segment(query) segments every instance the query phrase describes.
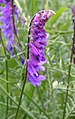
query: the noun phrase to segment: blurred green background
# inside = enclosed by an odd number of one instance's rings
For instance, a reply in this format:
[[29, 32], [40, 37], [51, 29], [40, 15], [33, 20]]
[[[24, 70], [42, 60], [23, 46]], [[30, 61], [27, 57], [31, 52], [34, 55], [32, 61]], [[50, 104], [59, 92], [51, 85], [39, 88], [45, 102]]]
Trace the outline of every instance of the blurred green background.
[[[25, 51], [26, 52], [22, 55], [26, 62], [26, 58], [27, 38], [27, 34], [30, 21], [35, 13], [36, 13], [40, 10], [46, 9], [45, 10], [51, 9], [55, 11], [56, 15], [51, 18], [47, 23], [45, 27], [46, 31], [50, 34], [50, 38], [48, 41], [48, 45], [45, 49], [46, 59], [47, 57], [47, 63], [45, 64], [46, 70], [47, 71], [43, 74], [47, 77], [45, 81], [43, 81], [41, 85], [39, 87], [35, 87], [27, 81], [26, 84], [23, 96], [22, 101], [21, 107], [19, 111], [18, 118], [16, 119], [63, 119], [63, 113], [65, 101], [66, 92], [67, 84], [68, 70], [70, 62], [70, 57], [72, 45], [73, 26], [71, 9], [75, 4], [75, 0], [61, 0], [63, 1], [57, 0], [14, 0], [16, 4], [20, 11], [20, 18], [23, 18], [27, 20], [24, 24], [20, 19], [17, 25], [18, 27], [18, 35], [22, 46], [21, 49], [21, 53]], [[9, 57], [9, 53], [7, 51], [8, 66], [9, 66], [8, 70], [8, 74], [9, 82], [8, 80], [9, 88], [9, 111], [8, 116], [7, 114], [8, 119], [14, 119], [15, 114], [17, 107], [17, 106], [14, 102], [14, 100], [18, 103], [21, 90], [24, 78], [23, 75], [23, 67], [20, 60], [19, 56], [17, 56], [17, 53], [15, 49], [16, 56], [15, 60], [13, 57]], [[0, 119], [6, 119], [6, 101], [7, 97], [6, 86], [7, 82], [5, 76], [6, 78], [6, 70], [5, 63], [6, 57], [4, 56], [4, 52], [3, 50], [1, 40], [0, 42]], [[72, 63], [71, 73], [69, 90], [69, 94], [66, 109], [66, 114], [65, 119], [75, 119], [75, 65]], [[5, 46], [7, 47], [7, 40], [2, 35]]]

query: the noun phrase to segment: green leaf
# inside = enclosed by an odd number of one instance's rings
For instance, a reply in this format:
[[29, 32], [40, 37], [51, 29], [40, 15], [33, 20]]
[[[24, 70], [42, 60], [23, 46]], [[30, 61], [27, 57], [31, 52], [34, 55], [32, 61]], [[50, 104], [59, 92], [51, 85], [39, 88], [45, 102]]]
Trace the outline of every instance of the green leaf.
[[12, 58], [8, 60], [8, 66], [11, 68], [13, 68], [17, 66], [17, 61], [16, 63], [15, 58]]
[[56, 22], [67, 9], [68, 11], [68, 8], [63, 6], [55, 13], [57, 14], [53, 16], [50, 20], [50, 25], [53, 25], [55, 22], [56, 24]]

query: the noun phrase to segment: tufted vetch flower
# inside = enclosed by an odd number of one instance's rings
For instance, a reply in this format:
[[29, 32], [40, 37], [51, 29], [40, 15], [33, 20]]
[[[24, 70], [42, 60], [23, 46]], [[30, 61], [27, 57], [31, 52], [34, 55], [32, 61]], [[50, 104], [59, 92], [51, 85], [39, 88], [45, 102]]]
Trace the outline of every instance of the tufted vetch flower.
[[26, 62], [28, 71], [27, 78], [34, 86], [38, 86], [42, 83], [40, 82], [46, 79], [46, 77], [45, 76], [40, 74], [40, 71], [45, 71], [45, 69], [43, 65], [44, 64], [48, 61], [46, 60], [44, 52], [45, 46], [47, 46], [47, 40], [49, 37], [48, 33], [47, 35], [45, 28], [44, 30], [44, 27], [47, 21], [51, 16], [55, 14], [55, 12], [51, 10], [46, 10], [48, 11], [43, 10], [41, 11], [37, 13], [36, 13], [31, 22], [30, 28], [29, 31], [29, 36], [28, 36], [30, 40], [29, 45], [28, 43], [29, 47], [29, 60], [28, 58]]
[[[9, 39], [8, 44], [8, 49], [11, 53], [11, 55], [14, 55], [14, 50], [13, 46], [15, 43], [15, 34], [17, 33], [16, 22], [17, 24], [19, 10], [18, 9], [16, 6], [16, 4], [15, 6], [14, 3], [12, 8], [12, 1], [10, 0], [0, 0], [0, 4], [3, 4], [1, 3], [6, 4], [4, 6], [0, 6], [0, 16], [1, 14], [0, 19], [1, 23], [2, 21], [2, 26], [1, 27], [2, 31], [5, 36], [5, 38]], [[13, 20], [14, 18], [14, 22], [13, 24]], [[14, 9], [14, 13], [13, 11]]]

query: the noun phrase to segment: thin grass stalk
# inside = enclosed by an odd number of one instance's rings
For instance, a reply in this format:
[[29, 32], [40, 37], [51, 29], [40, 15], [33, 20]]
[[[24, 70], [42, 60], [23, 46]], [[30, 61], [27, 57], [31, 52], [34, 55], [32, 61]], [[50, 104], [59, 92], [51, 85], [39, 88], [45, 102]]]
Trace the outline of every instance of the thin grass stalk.
[[[41, 108], [29, 95], [25, 92], [22, 93], [27, 96], [28, 99], [32, 102], [33, 102], [33, 103], [40, 111], [42, 113], [47, 117], [49, 117], [45, 110], [41, 109]], [[10, 83], [2, 79], [0, 79], [1, 80], [5, 82], [5, 83], [9, 83], [10, 86], [11, 84]], [[20, 87], [16, 87], [15, 85], [15, 88], [19, 89], [21, 92], [21, 88]], [[1, 105], [1, 101], [0, 103]], [[72, 92], [73, 92], [73, 91], [72, 90]], [[74, 93], [75, 93], [75, 92], [74, 91]], [[12, 97], [12, 96], [11, 95], [11, 97]], [[12, 107], [12, 106], [11, 105], [11, 107]], [[15, 108], [16, 108], [16, 107], [15, 106]]]
[[72, 45], [71, 54], [69, 67], [68, 73], [67, 86], [66, 96], [64, 109], [63, 115], [63, 119], [65, 119], [66, 114], [66, 110], [68, 98], [69, 88], [70, 76], [71, 71], [71, 67], [73, 56], [74, 51], [75, 39], [75, 19], [73, 19], [74, 27], [74, 29], [73, 40]]
[[[6, 80], [8, 83], [8, 62], [6, 54], [6, 51], [3, 40], [2, 41], [1, 30], [0, 28], [0, 39], [2, 43], [2, 46], [4, 50], [4, 53], [6, 57], [6, 62], [5, 60], [6, 66]], [[9, 100], [8, 95], [7, 97], [7, 101], [6, 114], [6, 119], [7, 119], [8, 112], [9, 108], [8, 106]], [[9, 94], [9, 87], [7, 82], [7, 89], [6, 89]]]
[[43, 110], [45, 110], [42, 97], [41, 96], [39, 89], [39, 87], [37, 87], [37, 91], [39, 96], [39, 100], [40, 99]]
[[[32, 102], [33, 102], [33, 103], [40, 111], [42, 113], [47, 117], [49, 117], [45, 110], [41, 109], [41, 108], [29, 95], [25, 92], [22, 93], [27, 96], [28, 99]], [[0, 80], [4, 81], [5, 83], [9, 83], [9, 85], [11, 85], [10, 82], [8, 82], [0, 78]], [[15, 88], [19, 89], [21, 92], [21, 88], [20, 87], [16, 87], [15, 85]], [[72, 90], [71, 92], [73, 92]], [[74, 93], [75, 93], [75, 92], [74, 91]], [[11, 96], [12, 98], [12, 95]], [[1, 104], [1, 103], [0, 102], [0, 104]]]
[[[26, 67], [26, 72], [24, 74], [24, 79], [23, 86], [21, 92], [19, 101], [18, 106], [15, 117], [15, 119], [17, 119], [18, 114], [21, 103], [22, 98], [24, 89], [25, 87], [27, 75], [27, 65]], [[27, 50], [27, 59], [29, 59], [29, 45], [28, 45], [30, 40], [28, 36]], [[24, 64], [24, 69], [25, 67], [25, 62]]]
[[27, 71], [27, 65], [26, 67], [26, 73], [24, 74], [25, 76], [22, 89], [21, 92], [19, 101], [16, 113], [15, 118], [16, 119], [17, 119], [18, 114], [21, 103], [22, 98], [24, 89], [26, 83]]
[[[18, 103], [12, 98], [14, 97], [10, 97], [12, 96], [8, 93], [7, 92], [1, 84], [0, 85], [0, 89], [13, 101], [13, 103], [17, 105], [18, 107]], [[21, 106], [20, 105], [20, 109], [27, 114], [27, 116], [31, 119], [35, 119], [35, 117], [26, 109]]]
[[13, 29], [13, 33], [15, 34], [14, 38], [16, 35], [16, 37], [18, 41], [18, 45], [20, 46], [19, 38], [16, 32], [15, 24], [14, 11], [14, 0], [12, 0], [11, 4], [12, 8], [12, 17]]

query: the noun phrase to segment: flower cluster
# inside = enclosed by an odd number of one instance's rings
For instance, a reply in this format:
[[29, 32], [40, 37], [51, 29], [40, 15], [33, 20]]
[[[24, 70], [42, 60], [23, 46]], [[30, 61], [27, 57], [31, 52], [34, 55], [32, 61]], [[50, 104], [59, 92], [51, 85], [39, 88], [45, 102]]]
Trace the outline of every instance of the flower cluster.
[[48, 19], [54, 14], [55, 14], [55, 12], [51, 10], [46, 11], [44, 10], [41, 11], [35, 15], [31, 22], [30, 30], [29, 31], [29, 35], [28, 37], [30, 38], [31, 42], [29, 42], [29, 49], [30, 59], [28, 59], [26, 63], [27, 63], [28, 70], [27, 79], [35, 86], [39, 86], [41, 83], [41, 81], [46, 79], [46, 77], [40, 74], [39, 71], [45, 71], [45, 69], [42, 65], [46, 63], [46, 57], [45, 59], [44, 49], [46, 45], [47, 47], [47, 41], [48, 37], [49, 37], [44, 28], [45, 25]]
[[[6, 5], [2, 7], [1, 5], [0, 7], [0, 11], [1, 17], [0, 15], [0, 20], [2, 23], [2, 27], [1, 25], [2, 31], [5, 35], [5, 37], [9, 39], [8, 44], [8, 50], [12, 53], [10, 54], [14, 55], [14, 51], [13, 44], [15, 44], [15, 41], [14, 34], [17, 32], [16, 23], [18, 19], [18, 12], [19, 12], [16, 6], [17, 5], [13, 5], [13, 9], [12, 6], [12, 2], [9, 0], [0, 0], [0, 4], [2, 4], [2, 3]], [[15, 21], [13, 25], [13, 17], [15, 17]], [[13, 14], [13, 10], [14, 8], [14, 12]], [[14, 29], [15, 27], [15, 31]]]
[[11, 0], [0, 0], [0, 4], [4, 3], [5, 4]]

